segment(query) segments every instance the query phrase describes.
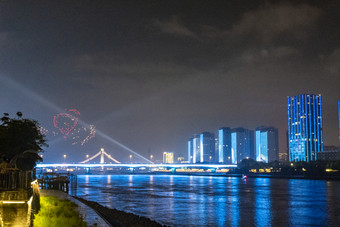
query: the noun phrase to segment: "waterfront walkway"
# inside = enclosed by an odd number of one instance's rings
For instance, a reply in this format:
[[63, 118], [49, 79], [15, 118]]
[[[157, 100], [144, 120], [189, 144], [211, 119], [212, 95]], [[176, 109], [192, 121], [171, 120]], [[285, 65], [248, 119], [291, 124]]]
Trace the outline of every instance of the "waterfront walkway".
[[43, 197], [52, 196], [62, 200], [65, 199], [69, 200], [72, 202], [76, 203], [78, 206], [78, 210], [84, 221], [87, 222], [87, 225], [93, 227], [91, 226], [102, 227], [108, 227], [112, 226], [110, 225], [102, 218], [98, 215], [96, 211], [91, 208], [78, 200], [72, 197], [64, 192], [55, 190], [50, 190], [40, 189], [41, 197]]

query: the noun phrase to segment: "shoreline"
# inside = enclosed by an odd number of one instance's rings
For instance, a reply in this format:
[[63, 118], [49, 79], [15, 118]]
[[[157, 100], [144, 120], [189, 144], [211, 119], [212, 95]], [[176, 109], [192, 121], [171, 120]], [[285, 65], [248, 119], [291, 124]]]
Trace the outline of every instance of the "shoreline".
[[166, 225], [163, 225], [157, 222], [146, 217], [137, 215], [132, 213], [106, 207], [96, 202], [87, 200], [84, 199], [76, 196], [71, 196], [74, 198], [93, 209], [94, 210], [105, 220], [112, 226], [117, 227], [131, 226], [140, 227], [166, 227]]
[[[249, 174], [244, 174], [249, 178], [264, 178], [285, 179], [295, 179], [316, 180], [336, 181], [340, 181], [340, 176], [322, 176], [300, 175], [287, 175], [265, 174], [257, 174], [247, 173]], [[230, 173], [232, 174], [224, 173], [225, 174], [217, 173], [169, 173], [164, 172], [160, 173], [99, 173], [89, 174], [92, 175], [165, 175], [186, 176], [205, 176], [224, 177], [242, 177], [242, 173]], [[80, 175], [89, 175], [87, 174], [77, 174]]]

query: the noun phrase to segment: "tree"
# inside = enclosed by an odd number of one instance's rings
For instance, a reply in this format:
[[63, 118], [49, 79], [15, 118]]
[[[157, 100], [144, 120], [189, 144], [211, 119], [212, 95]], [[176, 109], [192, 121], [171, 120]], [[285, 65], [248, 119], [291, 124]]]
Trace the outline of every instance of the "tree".
[[38, 122], [34, 120], [22, 118], [22, 112], [17, 112], [17, 118], [10, 118], [6, 112], [0, 120], [0, 155], [4, 162], [10, 163], [17, 168], [23, 170], [31, 170], [35, 165], [37, 161], [42, 159], [38, 154], [43, 151], [43, 147], [48, 147], [45, 137], [40, 131]]

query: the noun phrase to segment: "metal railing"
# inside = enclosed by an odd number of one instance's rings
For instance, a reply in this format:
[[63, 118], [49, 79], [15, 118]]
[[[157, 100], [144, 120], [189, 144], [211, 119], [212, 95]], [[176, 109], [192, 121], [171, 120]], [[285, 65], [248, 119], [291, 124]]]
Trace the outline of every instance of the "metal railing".
[[0, 173], [0, 191], [18, 190], [21, 189], [29, 190], [31, 187], [31, 182], [35, 180], [36, 179], [35, 174], [35, 170], [31, 171], [27, 171], [11, 170], [11, 171], [4, 173]]

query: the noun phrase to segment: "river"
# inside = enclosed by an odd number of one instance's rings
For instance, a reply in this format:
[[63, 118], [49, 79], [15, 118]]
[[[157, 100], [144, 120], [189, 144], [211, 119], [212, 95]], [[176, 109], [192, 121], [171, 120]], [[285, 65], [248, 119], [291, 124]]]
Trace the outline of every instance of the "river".
[[176, 175], [79, 175], [78, 179], [77, 188], [73, 193], [82, 198], [100, 203], [105, 206], [144, 216], [163, 224], [174, 226], [307, 226], [340, 226], [340, 181], [290, 179], [249, 178], [245, 181], [235, 177], [186, 176]]

